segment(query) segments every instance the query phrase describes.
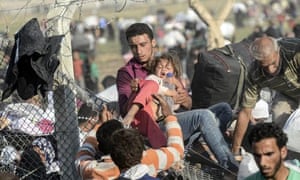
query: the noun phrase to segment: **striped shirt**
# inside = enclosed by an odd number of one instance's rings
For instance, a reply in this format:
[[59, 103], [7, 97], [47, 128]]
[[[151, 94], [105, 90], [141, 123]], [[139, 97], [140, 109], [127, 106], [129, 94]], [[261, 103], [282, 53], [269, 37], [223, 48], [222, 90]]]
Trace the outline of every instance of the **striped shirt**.
[[277, 75], [273, 76], [266, 73], [260, 65], [258, 61], [254, 61], [250, 66], [248, 73], [248, 79], [246, 80], [244, 93], [242, 103], [242, 107], [247, 108], [254, 108], [255, 104], [257, 100], [261, 89], [267, 87], [283, 94], [298, 102], [300, 95], [300, 85], [299, 81], [300, 69], [300, 39], [293, 38], [286, 38], [278, 40], [280, 48], [280, 65], [279, 70]]
[[[184, 147], [182, 133], [181, 128], [177, 121], [177, 117], [173, 116], [168, 116], [165, 120], [168, 139], [167, 146], [159, 149], [148, 149], [144, 151], [143, 156], [141, 163], [148, 165], [150, 171], [149, 175], [156, 176], [159, 171], [168, 169], [170, 167], [176, 162], [182, 160], [183, 156]], [[95, 137], [88, 137], [85, 142], [80, 148], [78, 153], [75, 164], [78, 171], [80, 175], [83, 179], [92, 179], [96, 180], [103, 179], [107, 180], [116, 179], [120, 174], [118, 167], [114, 164], [109, 156], [104, 156], [101, 161], [96, 160], [95, 157], [97, 149], [97, 141]]]

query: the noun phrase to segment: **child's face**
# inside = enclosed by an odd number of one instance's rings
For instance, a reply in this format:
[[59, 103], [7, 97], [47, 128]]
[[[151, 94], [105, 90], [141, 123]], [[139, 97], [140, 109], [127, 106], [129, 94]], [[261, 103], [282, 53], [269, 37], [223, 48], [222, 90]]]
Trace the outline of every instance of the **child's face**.
[[171, 63], [172, 62], [170, 62], [166, 59], [160, 59], [160, 61], [157, 65], [155, 69], [155, 75], [159, 76], [161, 78], [165, 78], [167, 73], [172, 72], [170, 73], [174, 73], [174, 68]]

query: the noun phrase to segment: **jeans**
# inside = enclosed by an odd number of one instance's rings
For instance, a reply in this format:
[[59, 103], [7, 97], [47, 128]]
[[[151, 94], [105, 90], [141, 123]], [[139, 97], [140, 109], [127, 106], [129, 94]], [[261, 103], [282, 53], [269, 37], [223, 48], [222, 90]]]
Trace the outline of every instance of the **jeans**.
[[215, 115], [216, 119], [218, 123], [219, 129], [220, 127], [221, 133], [223, 133], [224, 134], [227, 129], [228, 124], [232, 121], [233, 116], [232, 114], [232, 110], [231, 106], [227, 103], [217, 103], [217, 104], [210, 106], [208, 109], [212, 111]]
[[223, 167], [228, 168], [228, 166], [238, 166], [235, 160], [233, 155], [230, 150], [228, 145], [225, 140], [218, 126], [218, 122], [215, 117], [214, 113], [208, 109], [194, 109], [194, 110], [182, 112], [176, 114], [177, 118], [182, 130], [183, 136], [184, 141], [192, 140], [190, 138], [195, 135], [202, 135], [208, 145], [216, 157], [218, 161]]

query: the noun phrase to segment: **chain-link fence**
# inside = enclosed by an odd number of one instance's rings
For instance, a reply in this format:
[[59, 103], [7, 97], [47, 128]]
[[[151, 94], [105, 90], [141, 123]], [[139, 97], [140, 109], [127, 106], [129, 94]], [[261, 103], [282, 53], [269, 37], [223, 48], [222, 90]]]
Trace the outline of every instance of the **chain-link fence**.
[[[90, 123], [81, 123], [91, 118], [92, 114], [84, 113], [80, 113], [80, 108], [84, 103], [93, 110], [98, 117], [105, 102], [89, 91], [81, 88], [72, 80], [59, 70], [57, 70], [54, 76], [54, 80], [53, 91], [48, 91], [44, 96], [39, 94], [26, 100], [20, 98], [16, 91], [10, 95], [7, 99], [0, 101], [0, 172], [9, 172], [18, 176], [22, 179], [29, 179], [36, 180], [40, 179], [63, 180], [75, 180], [80, 179], [74, 163], [78, 149], [86, 134], [83, 129], [90, 129]], [[173, 174], [169, 170], [169, 176], [163, 178], [180, 179], [232, 179], [232, 175], [220, 167], [211, 164], [200, 155], [192, 154], [187, 151], [184, 168], [181, 172]], [[1, 87], [1, 98], [4, 87], [4, 82], [6, 66], [5, 65], [3, 51], [0, 51], [3, 57], [1, 63], [2, 74], [0, 83]]]
[[[22, 178], [33, 179], [59, 179], [74, 180], [79, 179], [78, 174], [75, 168], [75, 159], [80, 143], [84, 137], [85, 133], [82, 133], [85, 127], [79, 125], [78, 114], [79, 105], [85, 103], [92, 107], [94, 111], [98, 111], [96, 114], [102, 109], [103, 101], [97, 98], [94, 94], [80, 88], [74, 81], [69, 79], [61, 72], [57, 69], [54, 82], [53, 91], [49, 91], [45, 96], [39, 94], [26, 100], [21, 99], [17, 93], [15, 92], [8, 98], [0, 102], [0, 123], [1, 127], [0, 132], [0, 172], [10, 172], [17, 175]], [[1, 96], [3, 89], [5, 74], [1, 78]], [[81, 117], [81, 119], [88, 119], [91, 117]], [[5, 63], [2, 59], [1, 63]]]
[[[77, 112], [77, 108], [78, 102], [86, 102], [98, 106], [100, 111], [101, 107], [104, 102], [99, 99], [94, 95], [77, 87], [74, 83], [61, 74], [61, 78], [68, 81], [67, 85], [63, 85], [57, 84], [54, 88], [53, 93], [49, 93], [46, 99], [41, 99], [39, 108], [30, 103], [19, 100], [15, 93], [8, 102], [2, 102], [0, 150], [1, 154], [0, 159], [0, 171], [11, 172], [21, 177], [32, 177], [32, 179], [80, 179], [74, 165], [75, 157], [81, 141], [84, 137], [80, 135]], [[230, 179], [234, 177], [223, 169], [217, 166], [213, 166], [205, 161], [197, 159], [197, 155], [188, 153], [185, 160], [183, 171], [172, 176], [172, 178], [179, 179], [185, 179], [189, 180], [200, 179], [209, 180]], [[32, 152], [30, 148], [34, 144], [41, 144], [46, 147], [45, 141], [49, 142], [53, 148], [48, 147], [47, 151], [52, 150], [54, 154], [50, 157], [46, 158], [49, 167], [43, 167], [43, 164], [39, 163], [40, 159]], [[22, 155], [22, 161], [19, 160]]]
[[[11, 52], [10, 40], [5, 36], [1, 36], [1, 55], [0, 67], [1, 71], [0, 76], [0, 87], [2, 100], [0, 103], [0, 172], [10, 172], [17, 175], [22, 179], [79, 179], [74, 164], [77, 151], [87, 132], [97, 123], [99, 112], [103, 106], [104, 102], [88, 91], [80, 88], [77, 84], [58, 69], [55, 71], [52, 90], [42, 94], [39, 91], [32, 96], [32, 92], [27, 89], [33, 84], [25, 84], [27, 81], [16, 81], [12, 87], [13, 91], [6, 91], [9, 89], [8, 85], [12, 78], [8, 74], [11, 64], [8, 65]], [[31, 73], [25, 63], [21, 64], [20, 60], [17, 65], [18, 70], [29, 74]], [[34, 57], [30, 57], [21, 60], [24, 61], [33, 61]], [[86, 108], [79, 114], [79, 110], [84, 103]], [[24, 78], [19, 76], [14, 68], [11, 72], [16, 73], [17, 79]], [[9, 92], [9, 96], [2, 96], [5, 92]], [[95, 119], [92, 125], [90, 124], [95, 117]], [[35, 80], [33, 75], [33, 83]], [[12, 59], [9, 61], [16, 61]]]
[[[0, 157], [0, 172], [10, 172], [17, 175], [22, 178], [35, 180], [40, 179], [60, 179], [73, 180], [80, 179], [74, 164], [77, 151], [84, 137], [84, 133], [80, 130], [80, 118], [87, 119], [90, 117], [80, 117], [78, 114], [78, 107], [83, 103], [93, 106], [96, 111], [100, 112], [104, 102], [94, 94], [82, 89], [73, 81], [69, 79], [62, 73], [59, 70], [56, 75], [56, 82], [51, 92], [47, 93], [47, 97], [36, 96], [26, 101], [22, 100], [15, 92], [6, 100], [1, 103]], [[173, 174], [169, 172], [169, 178], [182, 179], [192, 180], [197, 179], [211, 180], [212, 179], [232, 179], [233, 176], [220, 167], [209, 164], [209, 161], [204, 161], [203, 157], [192, 154], [187, 151], [184, 168], [180, 173]], [[33, 147], [39, 147], [42, 151], [46, 159], [41, 159]]]

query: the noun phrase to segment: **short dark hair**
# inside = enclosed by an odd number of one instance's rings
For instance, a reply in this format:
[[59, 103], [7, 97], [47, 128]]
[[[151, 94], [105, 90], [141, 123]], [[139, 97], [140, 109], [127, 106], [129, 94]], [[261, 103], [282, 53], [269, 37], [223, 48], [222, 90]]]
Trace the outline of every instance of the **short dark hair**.
[[104, 88], [105, 89], [115, 84], [116, 82], [116, 78], [115, 77], [111, 75], [106, 75], [108, 76], [105, 76], [101, 82]]
[[248, 139], [250, 143], [250, 144], [255, 143], [267, 138], [275, 138], [276, 140], [277, 145], [279, 148], [280, 149], [285, 146], [286, 146], [288, 139], [288, 137], [287, 136], [279, 126], [273, 123], [259, 123], [253, 127], [249, 134]]
[[113, 119], [103, 123], [98, 129], [96, 133], [96, 138], [98, 142], [98, 147], [101, 152], [105, 154], [103, 155], [109, 155], [111, 151], [111, 137], [112, 135], [115, 131], [123, 128], [123, 125], [119, 120]]
[[133, 37], [139, 35], [147, 34], [150, 40], [152, 40], [154, 38], [152, 28], [151, 30], [150, 26], [144, 23], [135, 23], [131, 25], [127, 28], [126, 33], [127, 42], [131, 37]]
[[125, 169], [127, 169], [135, 165], [140, 163], [143, 155], [144, 147], [144, 142], [142, 137], [139, 132], [135, 129], [121, 129], [112, 134], [112, 144], [111, 157], [114, 162], [119, 168], [121, 171]]

